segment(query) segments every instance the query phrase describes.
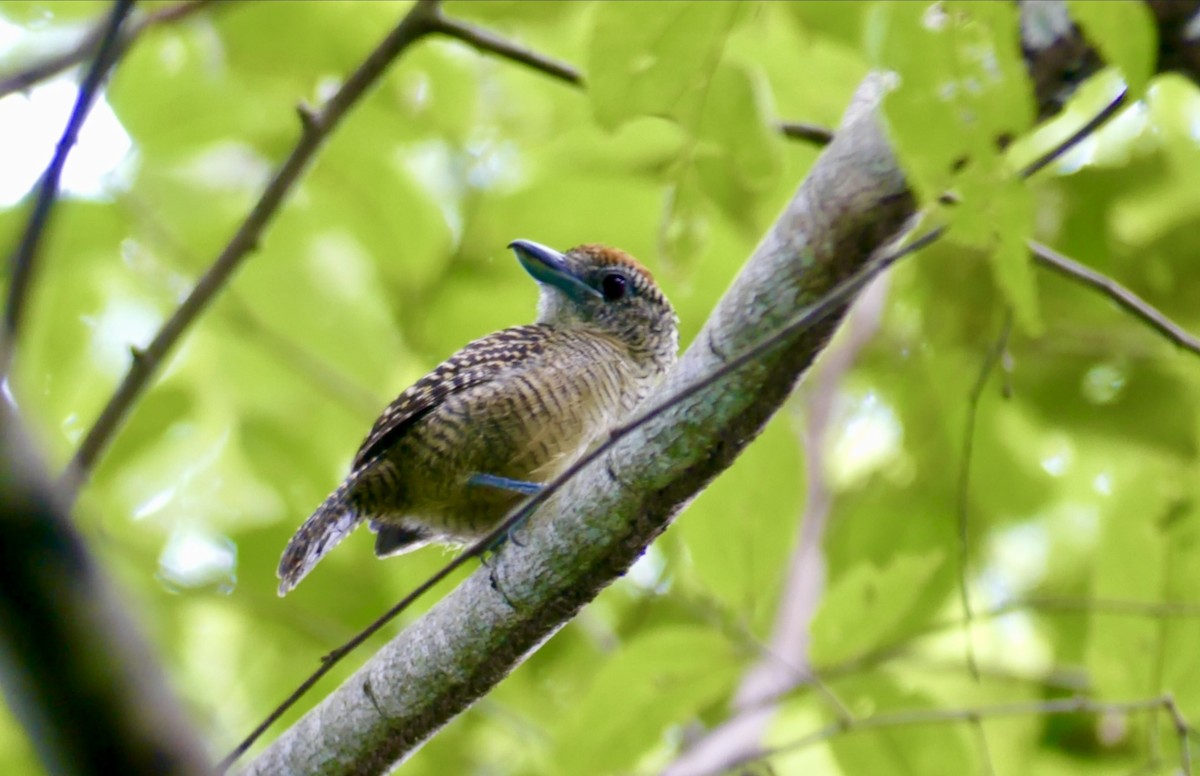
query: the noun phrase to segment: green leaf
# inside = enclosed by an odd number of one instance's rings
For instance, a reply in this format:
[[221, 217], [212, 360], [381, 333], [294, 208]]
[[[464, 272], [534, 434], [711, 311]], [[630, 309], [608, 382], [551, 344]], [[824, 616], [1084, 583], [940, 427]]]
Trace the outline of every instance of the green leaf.
[[923, 202], [933, 202], [952, 185], [956, 172], [970, 165], [992, 166], [1004, 142], [1029, 129], [1034, 117], [1033, 98], [1020, 55], [1016, 6], [998, 3], [878, 3], [867, 21], [867, 49], [873, 65], [893, 71], [898, 77], [897, 87], [884, 98], [883, 109], [893, 147], [914, 189]]
[[[945, 724], [932, 723], [924, 725], [899, 725], [865, 732], [852, 736], [836, 736], [829, 745], [842, 772], [847, 776], [868, 776], [876, 774], [923, 776], [930, 774], [967, 774], [980, 772], [971, 754], [971, 744], [964, 725], [951, 727]], [[869, 719], [892, 712], [900, 713], [930, 711], [938, 708], [943, 704], [926, 694], [902, 687], [885, 675], [878, 675], [838, 685], [839, 695], [850, 709]]]
[[[778, 600], [803, 509], [803, 462], [797, 428], [788, 413], [779, 413], [741, 457], [695, 500], [680, 528], [693, 563], [694, 574], [707, 593], [714, 595], [733, 612], [739, 612], [764, 635], [775, 618]], [[770, 483], [769, 487], [758, 487], [755, 483]]]
[[993, 169], [992, 175], [973, 167], [960, 178], [961, 205], [955, 209], [952, 234], [955, 238], [986, 251], [996, 285], [1014, 311], [1016, 322], [1027, 335], [1036, 336], [1042, 332], [1042, 324], [1038, 308], [1036, 278], [1026, 241], [1032, 235], [1034, 214], [1031, 191], [1022, 181]]
[[[1163, 526], [1166, 543], [1166, 553], [1163, 561], [1165, 581], [1163, 599], [1167, 607], [1176, 606], [1182, 609], [1194, 607], [1200, 585], [1200, 565], [1194, 561], [1200, 551], [1200, 512], [1196, 507], [1196, 493], [1192, 492], [1189, 500], [1179, 502]], [[1194, 646], [1200, 642], [1200, 620], [1192, 616], [1165, 620], [1162, 624], [1162, 641], [1161, 650], [1163, 666], [1159, 689], [1170, 689], [1186, 718], [1193, 720], [1200, 711], [1200, 652]]]
[[695, 163], [700, 182], [706, 194], [730, 213], [744, 212], [752, 201], [751, 197], [772, 185], [778, 176], [783, 141], [769, 120], [764, 85], [746, 68], [733, 65], [721, 65], [714, 73], [704, 110], [696, 130], [697, 141]]
[[644, 114], [671, 117], [683, 123], [694, 123], [703, 109], [711, 75], [721, 55], [727, 37], [747, 4], [723, 1], [717, 2], [637, 2], [601, 3], [597, 5], [587, 58], [588, 92], [596, 119], [601, 126], [612, 130], [628, 119]]
[[1033, 212], [1028, 189], [1020, 184], [1001, 153], [1004, 145], [1030, 128], [1034, 116], [1033, 101], [1017, 43], [1018, 23], [1016, 7], [1009, 4], [948, 2], [944, 4], [882, 3], [870, 18], [868, 46], [877, 65], [894, 71], [900, 83], [884, 100], [884, 111], [898, 157], [921, 201], [932, 202], [951, 190], [959, 196], [952, 212], [956, 237], [988, 252], [998, 287], [1013, 308], [1022, 331], [1032, 335], [1041, 331], [1033, 273], [1023, 244], [1032, 231]]
[[1068, 0], [1067, 6], [1071, 18], [1082, 30], [1086, 39], [1096, 47], [1105, 61], [1122, 69], [1132, 99], [1140, 99], [1154, 70], [1157, 44], [1154, 17], [1146, 3], [1135, 0]]
[[[1091, 582], [1091, 597], [1103, 601], [1122, 601], [1152, 604], [1161, 600], [1164, 586], [1165, 562], [1169, 550], [1167, 528], [1176, 509], [1175, 499], [1178, 492], [1165, 461], [1154, 456], [1143, 456], [1138, 463], [1125, 469], [1124, 476], [1116, 483], [1117, 501], [1109, 504], [1105, 514]], [[1148, 658], [1158, 652], [1162, 626], [1152, 618], [1115, 617], [1101, 607], [1091, 618], [1085, 661], [1097, 692], [1104, 698], [1140, 697], [1157, 692], [1156, 660]], [[1130, 659], [1137, 654], [1148, 659]]]
[[709, 238], [709, 220], [705, 211], [705, 203], [700, 185], [696, 179], [695, 173], [685, 171], [680, 180], [668, 191], [667, 206], [659, 225], [659, 247], [666, 258], [677, 263], [685, 263], [701, 254], [707, 245]]
[[691, 717], [716, 700], [742, 670], [742, 660], [734, 653], [730, 640], [712, 628], [694, 626], [663, 627], [627, 643], [595, 672], [591, 687], [572, 704], [571, 711], [556, 734], [559, 747], [559, 773], [584, 774], [624, 773], [648, 747], [660, 739], [666, 726]]
[[813, 622], [811, 656], [813, 663], [819, 665], [861, 655], [880, 645], [900, 628], [910, 610], [919, 599], [924, 584], [931, 579], [943, 560], [943, 553], [938, 549], [922, 555], [900, 555], [881, 568], [869, 563], [863, 563], [850, 570], [829, 589]]

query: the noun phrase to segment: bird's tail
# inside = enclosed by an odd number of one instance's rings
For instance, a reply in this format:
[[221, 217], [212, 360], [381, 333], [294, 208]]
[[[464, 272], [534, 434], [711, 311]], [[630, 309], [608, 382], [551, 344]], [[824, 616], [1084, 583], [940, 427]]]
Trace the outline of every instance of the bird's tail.
[[277, 573], [280, 580], [278, 595], [284, 596], [299, 583], [320, 560], [328, 552], [353, 531], [362, 520], [347, 498], [348, 488], [344, 484], [327, 498], [323, 504], [303, 523], [289, 542], [281, 558]]

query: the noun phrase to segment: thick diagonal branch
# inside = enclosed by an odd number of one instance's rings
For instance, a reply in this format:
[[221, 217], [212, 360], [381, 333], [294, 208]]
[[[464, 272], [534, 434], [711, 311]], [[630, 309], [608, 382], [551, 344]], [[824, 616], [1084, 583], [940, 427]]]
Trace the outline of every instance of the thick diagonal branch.
[[[586, 468], [563, 492], [549, 501], [518, 541], [509, 543], [490, 568], [480, 570], [386, 647], [250, 765], [249, 773], [377, 774], [408, 753], [492, 687], [602, 589], [626, 571], [686, 503], [730, 463], [759, 432], [824, 345], [837, 322], [831, 318], [797, 336], [796, 340], [661, 414], [615, 447], [606, 459]], [[866, 82], [839, 132], [673, 372], [650, 400], [651, 404], [721, 366], [723, 360], [750, 346], [865, 264], [875, 251], [898, 235], [915, 206], [873, 114], [878, 97], [875, 81]]]

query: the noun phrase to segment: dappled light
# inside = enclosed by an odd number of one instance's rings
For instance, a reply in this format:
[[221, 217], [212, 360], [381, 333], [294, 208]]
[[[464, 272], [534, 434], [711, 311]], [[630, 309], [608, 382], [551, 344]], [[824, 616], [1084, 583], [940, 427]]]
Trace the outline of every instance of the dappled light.
[[[0, 240], [12, 256], [0, 350], [4, 400], [36, 443], [56, 497], [165, 670], [164, 689], [209, 757], [252, 773], [374, 773], [401, 757], [403, 774], [710, 774], [990, 774], [1191, 773], [1200, 750], [1200, 339], [1200, 91], [1182, 3], [761, 2], [152, 2], [134, 5], [44, 219], [34, 208], [114, 5], [25, 0], [0, 4]], [[646, 268], [678, 317], [680, 360], [659, 358], [636, 411], [603, 413], [604, 428], [579, 449], [550, 453], [544, 429], [510, 417], [554, 463], [483, 530], [377, 561], [370, 528], [358, 528], [282, 600], [275, 571], [289, 538], [345, 478], [376, 462], [355, 453], [388, 403], [473, 339], [536, 320], [541, 277], [507, 248], [515, 239], [565, 252], [581, 243], [618, 246]], [[36, 773], [48, 739], [26, 731], [25, 703], [0, 707], [0, 773]], [[385, 451], [457, 394], [448, 389], [381, 443]], [[378, 515], [345, 511], [342, 520], [400, 519], [382, 499]], [[574, 409], [569, 379], [544, 399]], [[4, 676], [38, 686], [16, 656]], [[0, 599], [0, 631], [23, 626]], [[7, 476], [0, 485], [34, 487], [33, 478]], [[604, 362], [601, 348], [575, 374]]]

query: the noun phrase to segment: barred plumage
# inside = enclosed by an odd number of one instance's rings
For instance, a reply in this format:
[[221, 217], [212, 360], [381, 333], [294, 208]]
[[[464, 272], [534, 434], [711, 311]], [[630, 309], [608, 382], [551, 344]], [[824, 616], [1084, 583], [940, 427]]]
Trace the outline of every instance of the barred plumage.
[[279, 569], [281, 595], [291, 589], [335, 545], [364, 520], [377, 532], [376, 553], [381, 556], [408, 551], [431, 541], [461, 543], [487, 534], [526, 494], [493, 484], [500, 481], [522, 486], [545, 482], [566, 468], [630, 411], [674, 361], [677, 348], [676, 315], [647, 270], [622, 251], [595, 245], [580, 246], [564, 254], [524, 240], [511, 244], [523, 265], [541, 285], [538, 322], [499, 331], [468, 344], [400, 395], [380, 416], [355, 457], [349, 477], [297, 531], [284, 553]]

